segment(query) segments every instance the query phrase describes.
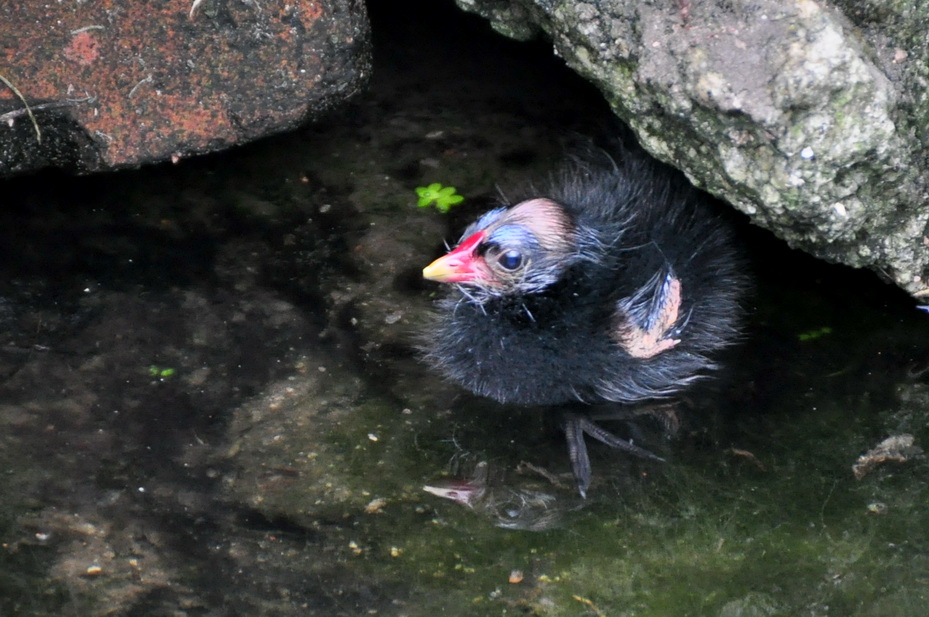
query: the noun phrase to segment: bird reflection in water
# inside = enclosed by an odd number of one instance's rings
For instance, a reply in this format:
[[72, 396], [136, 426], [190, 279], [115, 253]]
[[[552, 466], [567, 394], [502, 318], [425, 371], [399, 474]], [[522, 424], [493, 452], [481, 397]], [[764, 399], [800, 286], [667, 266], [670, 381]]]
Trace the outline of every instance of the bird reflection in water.
[[[468, 479], [443, 480], [424, 486], [424, 490], [434, 495], [454, 501], [490, 518], [498, 527], [516, 530], [542, 531], [558, 527], [563, 523], [565, 513], [580, 507], [576, 497], [572, 500], [555, 494], [556, 486], [550, 492], [498, 477], [500, 473], [491, 474], [490, 465], [484, 460], [475, 465]], [[522, 463], [520, 471], [528, 469], [534, 471], [529, 464]]]

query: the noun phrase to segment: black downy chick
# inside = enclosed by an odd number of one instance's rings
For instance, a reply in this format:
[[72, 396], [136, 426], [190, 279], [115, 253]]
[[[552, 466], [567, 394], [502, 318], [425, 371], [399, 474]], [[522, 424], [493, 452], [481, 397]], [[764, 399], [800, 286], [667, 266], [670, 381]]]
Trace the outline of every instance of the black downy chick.
[[[616, 160], [603, 153], [572, 161], [552, 178], [549, 189], [488, 212], [467, 228], [457, 246], [422, 270], [426, 279], [451, 284], [449, 294], [438, 303], [439, 314], [424, 340], [427, 361], [472, 392], [506, 403], [546, 406], [609, 401], [626, 404], [667, 397], [691, 385], [715, 365], [710, 355], [733, 341], [737, 334], [740, 296], [746, 284], [728, 226], [719, 220], [703, 196], [676, 173], [653, 162], [625, 154]], [[583, 414], [568, 414], [565, 429], [575, 478], [581, 495], [586, 495], [591, 475], [584, 434], [641, 457], [659, 459], [653, 454], [602, 429]]]

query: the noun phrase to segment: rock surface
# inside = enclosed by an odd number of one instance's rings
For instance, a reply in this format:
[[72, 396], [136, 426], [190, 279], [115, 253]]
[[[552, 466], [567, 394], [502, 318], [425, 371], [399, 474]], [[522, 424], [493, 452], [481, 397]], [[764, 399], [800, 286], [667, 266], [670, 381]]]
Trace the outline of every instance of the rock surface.
[[155, 3], [116, 0], [40, 4], [16, 0], [0, 4], [0, 73], [6, 81], [0, 87], [0, 177], [53, 165], [86, 172], [136, 166], [220, 149], [292, 128], [360, 90], [370, 72], [369, 32], [364, 4], [350, 0], [298, 0], [285, 4], [240, 0], [177, 0]]
[[727, 200], [790, 243], [827, 260], [873, 269], [918, 298], [929, 299], [929, 210], [926, 206], [929, 102], [925, 87], [929, 63], [929, 7], [913, 3], [781, 1], [729, 2], [724, 0], [664, 2], [616, 0], [595, 3], [560, 0], [456, 0], [461, 7], [489, 18], [494, 29], [515, 38], [528, 39], [541, 29], [553, 41], [555, 53], [602, 91], [617, 114], [633, 128], [646, 148], [658, 157], [684, 170], [696, 184]]

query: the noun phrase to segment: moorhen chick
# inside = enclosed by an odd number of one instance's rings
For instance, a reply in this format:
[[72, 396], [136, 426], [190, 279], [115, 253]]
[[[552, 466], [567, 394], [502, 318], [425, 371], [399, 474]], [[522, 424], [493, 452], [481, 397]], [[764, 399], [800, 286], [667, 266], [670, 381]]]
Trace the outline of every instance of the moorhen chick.
[[[626, 404], [673, 395], [715, 368], [711, 354], [733, 341], [737, 333], [740, 295], [746, 285], [729, 227], [717, 217], [707, 197], [693, 189], [679, 174], [647, 159], [624, 152], [614, 157], [603, 152], [573, 159], [550, 179], [548, 188], [488, 211], [466, 229], [457, 246], [422, 270], [425, 279], [452, 284], [423, 340], [426, 361], [471, 391], [504, 403], [527, 405], [559, 405], [610, 402]], [[566, 413], [565, 429], [575, 479], [581, 496], [585, 496], [592, 476], [584, 434], [644, 458], [658, 457], [600, 428], [583, 413]]]

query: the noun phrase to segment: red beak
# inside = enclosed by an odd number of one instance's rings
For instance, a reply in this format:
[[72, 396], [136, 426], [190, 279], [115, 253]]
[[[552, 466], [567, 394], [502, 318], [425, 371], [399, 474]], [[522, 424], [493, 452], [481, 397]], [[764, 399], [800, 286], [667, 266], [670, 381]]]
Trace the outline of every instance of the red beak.
[[485, 231], [480, 231], [471, 235], [446, 255], [436, 260], [423, 269], [424, 278], [438, 282], [449, 283], [459, 283], [473, 281], [481, 275], [475, 264], [480, 258], [475, 253], [476, 248], [483, 240], [485, 236]]

